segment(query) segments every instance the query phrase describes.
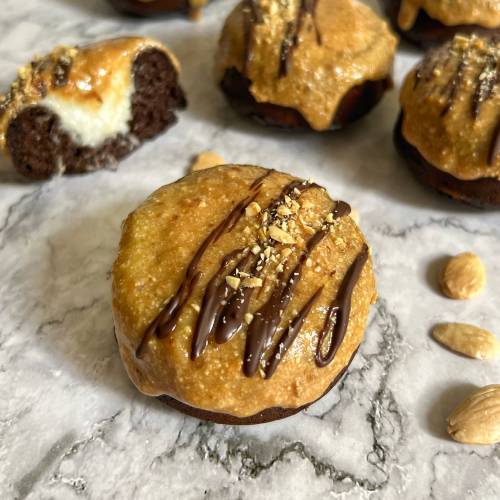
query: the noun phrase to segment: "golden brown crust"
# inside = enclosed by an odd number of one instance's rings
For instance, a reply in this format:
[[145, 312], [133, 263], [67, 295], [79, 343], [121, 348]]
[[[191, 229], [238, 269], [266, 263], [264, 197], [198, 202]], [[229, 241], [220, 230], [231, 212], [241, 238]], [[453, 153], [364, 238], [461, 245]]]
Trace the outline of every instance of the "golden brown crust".
[[[289, 322], [320, 287], [324, 287], [294, 342], [271, 377], [265, 380], [262, 369], [249, 378], [242, 370], [247, 326], [226, 343], [218, 344], [211, 337], [204, 352], [194, 361], [190, 359], [193, 334], [207, 282], [217, 273], [224, 255], [244, 247], [253, 248], [262, 237], [261, 212], [250, 209], [230, 232], [226, 232], [210, 246], [200, 262], [201, 277], [195, 284], [189, 300], [176, 322], [175, 330], [163, 340], [152, 335], [146, 343], [142, 355], [138, 357], [136, 351], [147, 329], [184, 280], [189, 261], [207, 236], [227, 215], [239, 200], [247, 195], [253, 182], [267, 171], [258, 167], [234, 166], [217, 167], [194, 173], [153, 193], [125, 222], [118, 256], [113, 269], [113, 307], [116, 331], [121, 355], [131, 379], [142, 392], [153, 396], [164, 394], [197, 408], [243, 417], [253, 415], [267, 408], [296, 408], [315, 400], [323, 394], [340, 371], [346, 366], [362, 339], [369, 307], [376, 297], [374, 276], [370, 257], [363, 268], [353, 293], [352, 308], [345, 337], [333, 361], [322, 369], [315, 362], [315, 351], [329, 305], [338, 293], [340, 285], [365, 243], [363, 236], [351, 217], [342, 217], [334, 222], [326, 236], [313, 251], [283, 317], [274, 342]], [[266, 302], [274, 288], [279, 264], [287, 271], [294, 266], [307, 241], [330, 216], [335, 205], [322, 188], [313, 187], [299, 195], [300, 208], [287, 230], [294, 240], [293, 244], [276, 243], [272, 252], [276, 260], [268, 260], [262, 275], [263, 284], [252, 296], [248, 313], [252, 315]], [[274, 172], [265, 178], [255, 202], [264, 210], [294, 178], [286, 174]], [[241, 286], [246, 277], [241, 276]]]
[[274, 0], [244, 0], [235, 8], [226, 21], [221, 37], [216, 63], [217, 78], [220, 83], [227, 69], [234, 68], [251, 80], [250, 92], [257, 102], [267, 102], [299, 111], [314, 130], [326, 130], [330, 127], [338, 105], [350, 89], [367, 81], [382, 80], [390, 76], [397, 41], [385, 23], [368, 7], [352, 0], [292, 0], [285, 2]]
[[402, 88], [400, 100], [403, 114], [402, 132], [404, 139], [418, 150], [425, 160], [435, 167], [462, 180], [473, 180], [483, 178], [500, 178], [500, 158], [498, 151], [500, 93], [499, 88], [500, 38], [481, 38], [476, 36], [466, 37], [458, 34], [454, 39], [440, 48], [429, 52], [421, 63], [407, 76]]
[[500, 27], [500, 3], [496, 0], [401, 0], [401, 4], [398, 19], [398, 25], [400, 29], [407, 31], [411, 29], [415, 23], [420, 9], [424, 10], [429, 17], [438, 21], [447, 26], [467, 25], [472, 24], [481, 26], [487, 28], [495, 28]]
[[156, 40], [139, 37], [125, 37], [104, 41], [83, 47], [57, 47], [48, 55], [36, 58], [30, 63], [19, 70], [17, 78], [6, 95], [0, 97], [0, 150], [6, 151], [6, 135], [9, 124], [25, 108], [39, 104], [47, 97], [57, 98], [59, 102], [67, 102], [69, 106], [77, 104], [91, 110], [97, 110], [105, 102], [113, 102], [117, 97], [133, 86], [132, 66], [137, 55], [142, 51], [151, 47], [165, 51], [178, 71], [179, 65], [174, 55], [162, 44]]

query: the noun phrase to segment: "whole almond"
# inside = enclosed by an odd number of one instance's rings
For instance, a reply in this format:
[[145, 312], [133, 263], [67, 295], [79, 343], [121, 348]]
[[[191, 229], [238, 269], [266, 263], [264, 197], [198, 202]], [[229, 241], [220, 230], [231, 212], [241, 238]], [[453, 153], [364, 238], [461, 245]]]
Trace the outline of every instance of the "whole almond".
[[475, 391], [467, 397], [463, 403], [455, 409], [447, 419], [448, 427], [448, 432], [453, 439], [461, 443], [474, 444], [494, 444], [500, 442], [500, 385], [497, 384], [484, 387]]
[[476, 255], [470, 252], [466, 252], [451, 258], [446, 265], [441, 276], [440, 282], [443, 293], [450, 298], [457, 299], [469, 299], [480, 293], [484, 288], [486, 281], [486, 274], [484, 266], [480, 258]]
[[190, 170], [192, 172], [203, 170], [214, 167], [215, 166], [222, 165], [226, 162], [221, 156], [214, 152], [210, 151], [206, 151], [197, 155], [194, 159], [191, 165]]
[[432, 332], [433, 337], [439, 342], [452, 350], [473, 358], [482, 359], [491, 359], [497, 357], [500, 353], [500, 344], [494, 335], [488, 331], [470, 324], [460, 323], [444, 323], [435, 326]]

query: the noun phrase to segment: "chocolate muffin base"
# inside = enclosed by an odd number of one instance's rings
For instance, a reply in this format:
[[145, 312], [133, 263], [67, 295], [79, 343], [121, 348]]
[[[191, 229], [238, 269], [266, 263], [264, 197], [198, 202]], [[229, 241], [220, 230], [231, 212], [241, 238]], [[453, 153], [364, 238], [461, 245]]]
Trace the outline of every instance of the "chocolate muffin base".
[[397, 150], [417, 179], [422, 183], [453, 199], [473, 206], [479, 208], [496, 207], [500, 207], [500, 180], [487, 177], [469, 181], [459, 179], [450, 174], [439, 169], [429, 163], [419, 152], [414, 146], [407, 142], [402, 133], [402, 125], [403, 115], [401, 112], [394, 131], [394, 143]]
[[343, 377], [359, 349], [359, 347], [354, 352], [346, 366], [340, 372], [327, 389], [319, 398], [312, 402], [297, 408], [285, 408], [275, 407], [266, 409], [252, 416], [242, 418], [227, 414], [208, 411], [190, 406], [166, 395], [160, 396], [157, 399], [178, 411], [201, 420], [222, 424], [231, 425], [253, 425], [265, 423], [285, 418], [294, 415], [307, 408], [325, 396]]
[[77, 174], [96, 170], [114, 164], [139, 147], [141, 143], [161, 133], [177, 121], [173, 110], [187, 106], [184, 94], [177, 80], [177, 71], [166, 54], [158, 49], [147, 49], [139, 54], [133, 64], [135, 91], [132, 97], [132, 118], [129, 124], [129, 133], [117, 135], [96, 147], [89, 147], [75, 143], [61, 125], [59, 117], [49, 109], [39, 105], [26, 108], [13, 119], [7, 130], [7, 146], [15, 168], [22, 174], [32, 179], [46, 179], [58, 173]]
[[479, 35], [491, 36], [500, 34], [500, 28], [496, 29], [490, 29], [475, 24], [450, 26], [444, 24], [439, 21], [432, 18], [424, 11], [421, 8], [414, 25], [410, 30], [406, 31], [401, 29], [398, 24], [398, 16], [400, 8], [401, 0], [381, 0], [382, 4], [387, 16], [390, 20], [393, 27], [403, 39], [416, 46], [426, 49], [437, 46], [453, 38], [455, 34], [459, 33], [468, 34], [475, 33]]
[[152, 17], [163, 16], [175, 13], [187, 14], [192, 12], [194, 10], [191, 6], [189, 0], [157, 0], [145, 3], [137, 0], [109, 0], [109, 3], [118, 11], [124, 14], [139, 17]]
[[[288, 130], [313, 130], [300, 112], [294, 109], [270, 103], [257, 102], [250, 91], [251, 81], [235, 68], [227, 68], [220, 84], [222, 90], [233, 108], [239, 113], [265, 125]], [[391, 77], [376, 81], [368, 81], [351, 89], [343, 98], [338, 108], [329, 130], [339, 129], [359, 119], [370, 111], [380, 100], [385, 92], [392, 87]]]

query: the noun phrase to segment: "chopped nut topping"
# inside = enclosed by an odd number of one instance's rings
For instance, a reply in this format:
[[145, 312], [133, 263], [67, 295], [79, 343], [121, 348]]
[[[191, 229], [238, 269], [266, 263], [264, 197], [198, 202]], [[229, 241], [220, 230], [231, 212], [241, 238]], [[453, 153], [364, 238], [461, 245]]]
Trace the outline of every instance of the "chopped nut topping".
[[285, 217], [291, 215], [292, 213], [292, 211], [288, 207], [284, 205], [280, 205], [277, 209], [277, 213], [281, 216]]
[[261, 208], [259, 204], [256, 202], [252, 202], [247, 206], [245, 210], [245, 214], [248, 216], [254, 216], [261, 212]]
[[225, 279], [227, 284], [232, 288], [236, 290], [239, 286], [241, 281], [240, 278], [233, 276], [226, 276], [226, 278]]
[[198, 304], [192, 303], [191, 305], [192, 309], [193, 309], [197, 312], [200, 312], [200, 306]]
[[266, 247], [263, 253], [264, 257], [269, 258], [271, 254], [271, 247], [267, 246], [269, 247]]
[[252, 288], [256, 288], [261, 287], [263, 282], [261, 278], [253, 277], [248, 277], [243, 280], [242, 285], [244, 287]]
[[310, 267], [308, 268], [312, 267], [313, 263], [311, 259], [312, 258], [307, 258], [306, 263], [306, 267]]
[[244, 318], [245, 323], [248, 325], [253, 321], [253, 314], [249, 313], [245, 313]]
[[260, 250], [261, 252], [261, 247], [258, 245], [254, 245], [251, 250], [251, 252], [255, 255], [259, 254]]
[[270, 237], [276, 241], [287, 244], [293, 244], [295, 241], [293, 237], [288, 233], [282, 230], [282, 229], [275, 225], [271, 225], [269, 228]]
[[327, 218], [326, 216], [326, 220], [328, 223], [332, 223], [334, 222], [334, 218], [332, 213], [328, 213]]
[[287, 258], [292, 252], [292, 249], [288, 248], [283, 248], [281, 251], [281, 255], [283, 258]]

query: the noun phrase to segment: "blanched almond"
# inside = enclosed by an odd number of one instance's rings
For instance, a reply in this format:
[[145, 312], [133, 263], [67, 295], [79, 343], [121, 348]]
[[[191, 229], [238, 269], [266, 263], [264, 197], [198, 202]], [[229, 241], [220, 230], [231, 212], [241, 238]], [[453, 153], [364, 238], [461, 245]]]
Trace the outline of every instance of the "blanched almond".
[[460, 323], [444, 323], [434, 327], [432, 334], [436, 340], [452, 350], [473, 358], [482, 359], [491, 359], [497, 357], [500, 353], [500, 344], [494, 335], [488, 331], [470, 324]]
[[475, 391], [465, 399], [465, 401], [452, 412], [447, 421], [448, 425], [448, 432], [453, 439], [462, 443], [473, 444], [494, 444], [500, 442], [500, 385], [497, 384], [484, 387]]
[[467, 252], [458, 255], [450, 259], [444, 269], [441, 276], [440, 282], [443, 293], [449, 297], [455, 299], [468, 299], [473, 297], [481, 292], [485, 286], [486, 280], [486, 272], [483, 263], [477, 255]]

